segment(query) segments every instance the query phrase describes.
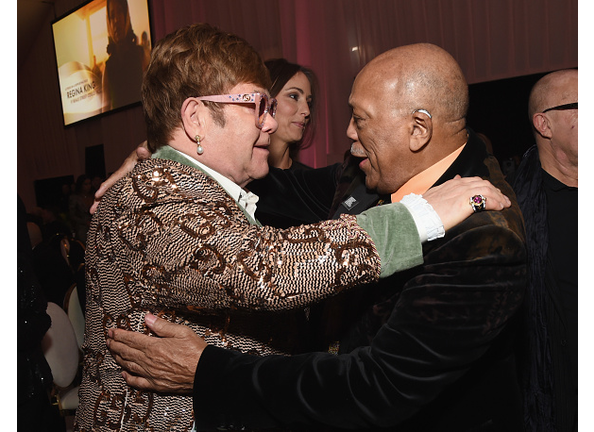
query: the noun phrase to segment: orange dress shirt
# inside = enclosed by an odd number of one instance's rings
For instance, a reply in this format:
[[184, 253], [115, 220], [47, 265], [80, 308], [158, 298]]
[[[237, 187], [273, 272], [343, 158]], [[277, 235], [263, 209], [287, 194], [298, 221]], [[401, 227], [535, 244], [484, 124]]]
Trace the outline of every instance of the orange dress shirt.
[[465, 144], [444, 158], [425, 170], [413, 177], [395, 192], [391, 196], [391, 202], [398, 202], [405, 196], [411, 193], [421, 195], [425, 193], [443, 174], [455, 160], [463, 150], [466, 144]]

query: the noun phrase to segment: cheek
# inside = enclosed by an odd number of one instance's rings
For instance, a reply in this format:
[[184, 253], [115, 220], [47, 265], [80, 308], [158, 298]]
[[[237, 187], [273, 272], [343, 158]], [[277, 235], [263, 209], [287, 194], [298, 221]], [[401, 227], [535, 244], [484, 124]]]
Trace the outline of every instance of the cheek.
[[383, 188], [393, 184], [395, 179], [394, 177], [399, 175], [406, 168], [406, 164], [403, 159], [403, 155], [398, 153], [396, 148], [393, 146], [381, 146], [376, 149], [373, 155], [373, 165], [374, 169], [377, 173], [378, 181]]
[[292, 105], [289, 103], [285, 101], [278, 103], [276, 117], [279, 118], [283, 119], [289, 117], [294, 114], [294, 109]]
[[276, 117], [275, 117], [279, 124], [279, 128], [282, 127], [286, 127], [286, 126], [289, 121], [289, 120], [293, 114], [293, 110], [292, 110], [290, 105], [285, 103], [286, 104], [279, 105], [277, 112]]
[[367, 153], [374, 170], [380, 172], [383, 170], [390, 155], [383, 144], [383, 140], [375, 138], [368, 140], [369, 144], [367, 146]]

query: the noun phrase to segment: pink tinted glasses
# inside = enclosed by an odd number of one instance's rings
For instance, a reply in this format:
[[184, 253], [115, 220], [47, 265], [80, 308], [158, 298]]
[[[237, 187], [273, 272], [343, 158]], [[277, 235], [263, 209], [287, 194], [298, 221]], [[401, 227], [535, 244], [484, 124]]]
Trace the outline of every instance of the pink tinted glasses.
[[263, 126], [266, 119], [266, 115], [269, 114], [274, 118], [276, 113], [277, 105], [277, 100], [274, 98], [270, 98], [264, 93], [255, 92], [255, 93], [232, 94], [220, 95], [214, 95], [199, 97], [195, 99], [221, 103], [252, 103], [256, 104], [255, 115], [256, 126], [261, 129]]

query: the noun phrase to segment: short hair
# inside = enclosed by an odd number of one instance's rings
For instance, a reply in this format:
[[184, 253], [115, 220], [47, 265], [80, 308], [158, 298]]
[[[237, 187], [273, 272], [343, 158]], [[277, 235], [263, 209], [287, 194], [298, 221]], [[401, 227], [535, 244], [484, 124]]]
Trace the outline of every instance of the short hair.
[[299, 72], [302, 72], [307, 78], [311, 87], [312, 101], [310, 105], [310, 118], [309, 123], [301, 140], [290, 144], [290, 149], [291, 157], [294, 158], [299, 150], [309, 147], [312, 143], [316, 125], [317, 98], [318, 90], [318, 80], [313, 70], [298, 64], [290, 62], [282, 57], [265, 61], [265, 64], [269, 72], [272, 84], [270, 88], [271, 97], [276, 97], [289, 80]]
[[[236, 35], [222, 31], [206, 23], [200, 23], [184, 27], [166, 36], [155, 44], [143, 81], [141, 93], [147, 132], [148, 147], [152, 152], [168, 143], [174, 130], [181, 126], [181, 108], [186, 98], [228, 93], [235, 85], [242, 83], [249, 83], [266, 89], [270, 87], [270, 80], [268, 72], [259, 55], [248, 42]], [[221, 104], [204, 101], [205, 105], [211, 109], [215, 121], [221, 126], [225, 126], [225, 118]]]

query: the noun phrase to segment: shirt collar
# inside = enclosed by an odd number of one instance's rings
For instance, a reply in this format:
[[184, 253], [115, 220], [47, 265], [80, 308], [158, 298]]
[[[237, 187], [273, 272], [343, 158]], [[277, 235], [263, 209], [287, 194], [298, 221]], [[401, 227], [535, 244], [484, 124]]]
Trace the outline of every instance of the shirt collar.
[[465, 144], [444, 158], [420, 173], [414, 176], [395, 192], [391, 195], [391, 202], [398, 202], [406, 195], [411, 193], [421, 195], [425, 193], [428, 189], [434, 185], [436, 181], [440, 178], [461, 153], [466, 144]]

